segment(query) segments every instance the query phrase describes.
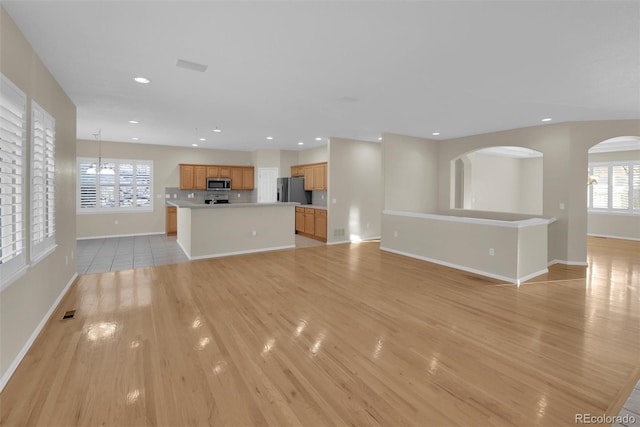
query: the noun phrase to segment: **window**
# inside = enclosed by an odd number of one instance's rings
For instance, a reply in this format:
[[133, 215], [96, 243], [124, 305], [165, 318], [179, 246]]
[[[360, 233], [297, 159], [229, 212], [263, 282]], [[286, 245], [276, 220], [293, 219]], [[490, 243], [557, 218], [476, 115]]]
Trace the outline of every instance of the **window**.
[[88, 158], [77, 158], [78, 170], [78, 213], [102, 213], [127, 211], [134, 212], [149, 212], [153, 211], [152, 186], [152, 176], [153, 162], [144, 160], [103, 159]]
[[26, 120], [26, 96], [4, 76], [0, 73], [0, 286], [3, 288], [16, 279], [26, 268], [25, 243], [25, 221], [24, 217], [25, 195], [25, 182], [24, 178], [25, 168]]
[[35, 262], [55, 247], [55, 119], [36, 103], [32, 101], [31, 140], [31, 207], [31, 248], [30, 255], [31, 261]]
[[623, 162], [593, 163], [589, 165], [589, 176], [595, 178], [595, 183], [589, 185], [588, 194], [588, 206], [591, 211], [598, 212], [624, 213], [640, 215], [640, 161], [627, 161]]

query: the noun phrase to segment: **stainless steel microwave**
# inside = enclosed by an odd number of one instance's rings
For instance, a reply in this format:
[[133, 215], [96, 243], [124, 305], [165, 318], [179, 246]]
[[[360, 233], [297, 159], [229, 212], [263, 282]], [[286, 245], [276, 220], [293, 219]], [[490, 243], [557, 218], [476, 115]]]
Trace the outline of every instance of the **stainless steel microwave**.
[[231, 188], [231, 179], [227, 178], [207, 178], [207, 190], [230, 190]]

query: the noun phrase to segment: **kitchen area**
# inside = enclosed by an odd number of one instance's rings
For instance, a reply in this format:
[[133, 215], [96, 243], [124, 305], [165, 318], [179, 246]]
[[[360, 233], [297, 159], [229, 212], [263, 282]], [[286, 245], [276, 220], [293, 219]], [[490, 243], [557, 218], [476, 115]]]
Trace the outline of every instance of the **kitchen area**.
[[291, 176], [278, 178], [275, 183], [261, 183], [268, 188], [276, 187], [275, 201], [257, 203], [256, 174], [254, 166], [180, 164], [180, 187], [165, 187], [166, 215], [166, 235], [177, 235], [177, 242], [190, 259], [197, 259], [290, 248], [296, 247], [296, 234], [323, 243], [327, 240], [327, 162], [291, 166]]

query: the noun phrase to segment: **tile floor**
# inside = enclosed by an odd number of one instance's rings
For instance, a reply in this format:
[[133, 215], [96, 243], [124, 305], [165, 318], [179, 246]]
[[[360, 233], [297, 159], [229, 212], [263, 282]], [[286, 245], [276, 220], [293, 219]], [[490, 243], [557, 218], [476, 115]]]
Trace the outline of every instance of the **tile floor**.
[[184, 262], [189, 260], [177, 243], [175, 236], [171, 237], [160, 235], [139, 236], [82, 240], [77, 240], [77, 270], [79, 274], [85, 274], [115, 271], [151, 266]]
[[629, 397], [623, 406], [623, 409], [619, 412], [618, 416], [624, 419], [630, 422], [615, 423], [611, 426], [616, 427], [623, 426], [627, 427], [640, 426], [640, 380], [636, 385]]
[[[171, 237], [160, 235], [137, 236], [114, 238], [105, 238], [82, 240], [77, 240], [77, 270], [79, 274], [84, 274], [117, 271], [141, 267], [187, 262], [188, 258], [177, 243], [175, 236]], [[323, 242], [296, 235], [296, 247], [300, 248], [324, 245]]]

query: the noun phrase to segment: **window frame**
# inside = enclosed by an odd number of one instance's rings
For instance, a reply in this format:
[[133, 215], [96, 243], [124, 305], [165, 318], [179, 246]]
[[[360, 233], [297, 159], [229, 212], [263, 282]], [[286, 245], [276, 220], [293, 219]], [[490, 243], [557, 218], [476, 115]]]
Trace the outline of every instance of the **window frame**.
[[[76, 167], [77, 177], [76, 182], [77, 186], [76, 195], [76, 212], [80, 215], [126, 213], [150, 213], [154, 211], [153, 190], [153, 160], [131, 159], [99, 158], [95, 157], [77, 157], [76, 162]], [[133, 164], [132, 184], [126, 187], [133, 187], [133, 193], [135, 196], [134, 202], [137, 201], [137, 169], [138, 165], [145, 165], [149, 167], [149, 206], [142, 206], [126, 207], [120, 206], [120, 197], [114, 197], [116, 205], [115, 207], [103, 207], [99, 206], [100, 183], [96, 173], [96, 186], [95, 207], [82, 207], [82, 190], [81, 181], [83, 176], [81, 168], [83, 164], [95, 164], [97, 169], [99, 169], [99, 163], [112, 163], [115, 165], [114, 174], [114, 195], [118, 195], [120, 186], [120, 164]]]
[[[19, 248], [14, 255], [2, 262], [1, 258], [3, 239], [0, 217], [0, 290], [6, 289], [27, 271], [28, 267], [26, 255], [26, 247], [27, 231], [26, 227], [27, 167], [27, 135], [28, 131], [27, 122], [27, 95], [8, 79], [4, 74], [0, 73], [0, 94], [7, 97], [13, 103], [17, 102], [16, 107], [20, 110], [19, 114], [11, 113], [19, 119], [14, 123], [0, 112], [0, 134], [12, 132], [2, 124], [5, 120], [20, 130], [19, 144], [3, 138], [3, 142], [9, 147], [15, 146], [18, 153], [9, 151], [11, 155], [6, 156], [15, 158], [10, 162], [2, 162], [9, 172], [5, 172], [1, 163], [0, 172], [6, 173], [5, 177], [16, 174], [20, 182], [16, 184], [4, 182], [0, 179], [0, 194], [2, 189], [11, 186], [19, 186], [20, 197], [8, 197], [19, 203], [11, 202], [11, 212], [3, 216], [16, 217], [15, 210], [19, 210], [20, 223], [19, 230], [12, 234], [18, 233]], [[20, 168], [20, 172], [12, 174], [9, 170]], [[13, 221], [8, 225], [15, 225]], [[0, 196], [0, 205], [3, 200]], [[3, 211], [0, 207], [0, 216]]]
[[[29, 221], [30, 260], [33, 265], [45, 258], [56, 248], [55, 224], [56, 223], [55, 210], [55, 119], [44, 109], [32, 99], [31, 103], [30, 166], [30, 181], [29, 192], [30, 204]], [[49, 144], [47, 136], [49, 133], [51, 137], [51, 149], [46, 148]], [[36, 126], [41, 121], [42, 129], [37, 131]], [[37, 153], [37, 145], [41, 146], [42, 153]], [[42, 224], [42, 230], [35, 229], [38, 224]], [[36, 182], [40, 177], [44, 180], [41, 184]], [[40, 184], [43, 191], [35, 191]], [[43, 159], [38, 159], [36, 154], [41, 154]], [[39, 139], [38, 132], [43, 132]], [[37, 206], [40, 201], [42, 206]], [[37, 162], [42, 164], [37, 166]], [[41, 194], [41, 198], [36, 197]]]
[[[602, 214], [621, 215], [640, 216], [640, 208], [634, 210], [634, 200], [633, 173], [634, 167], [640, 168], [640, 160], [625, 160], [621, 161], [590, 162], [588, 165], [588, 175], [593, 177], [593, 171], [594, 167], [607, 167], [607, 208], [596, 208], [592, 206], [594, 202], [593, 198], [594, 184], [588, 185], [587, 206], [589, 213]], [[627, 166], [631, 172], [629, 175], [628, 190], [628, 208], [613, 208], [613, 189], [614, 185], [613, 168], [616, 166]]]

